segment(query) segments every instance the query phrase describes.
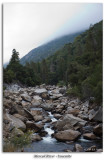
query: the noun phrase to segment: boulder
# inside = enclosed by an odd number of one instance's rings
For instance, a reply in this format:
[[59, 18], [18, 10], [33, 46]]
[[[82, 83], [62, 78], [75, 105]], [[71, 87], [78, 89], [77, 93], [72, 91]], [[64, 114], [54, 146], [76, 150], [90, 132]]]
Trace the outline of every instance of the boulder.
[[28, 121], [27, 120], [27, 118], [19, 114], [14, 114], [13, 116], [19, 119], [24, 122]]
[[38, 115], [34, 116], [35, 123], [36, 122], [41, 121], [44, 119], [42, 115]]
[[28, 111], [28, 110], [24, 108], [24, 110], [28, 118], [28, 119], [33, 120], [34, 118], [30, 111]]
[[38, 106], [39, 107], [40, 106], [42, 102], [42, 98], [40, 96], [36, 95], [37, 96], [33, 96], [33, 98], [31, 102], [31, 103], [33, 107], [37, 107]]
[[36, 95], [37, 96], [33, 96], [33, 100], [40, 102], [42, 102], [42, 98], [40, 96]]
[[31, 105], [34, 109], [34, 107], [37, 108], [35, 107], [40, 107], [41, 103], [41, 102], [33, 100], [31, 101]]
[[94, 140], [98, 138], [92, 133], [86, 133], [84, 134], [83, 135], [84, 138], [90, 140]]
[[80, 110], [79, 109], [69, 108], [71, 107], [67, 108], [67, 109], [66, 113], [69, 114], [73, 114], [71, 115], [77, 116], [79, 114]]
[[60, 141], [72, 141], [77, 139], [81, 134], [79, 131], [75, 131], [70, 129], [71, 130], [68, 130], [60, 131], [55, 134], [54, 135], [55, 138]]
[[37, 124], [31, 121], [27, 121], [26, 124], [26, 128], [29, 129], [34, 130], [36, 132], [40, 131], [43, 127], [43, 125]]
[[8, 121], [9, 120], [11, 124], [12, 125], [16, 128], [21, 129], [23, 131], [27, 130], [26, 129], [26, 124], [25, 126], [24, 122], [17, 118], [12, 115], [11, 115], [7, 113], [6, 112], [5, 119], [6, 117]]
[[52, 89], [52, 94], [59, 94], [59, 89], [54, 89], [53, 91]]
[[26, 101], [22, 100], [21, 105], [24, 107], [31, 106], [31, 103], [30, 103]]
[[49, 97], [53, 100], [54, 100], [58, 99], [64, 95], [60, 94], [53, 94], [53, 95]]
[[48, 93], [46, 89], [44, 88], [40, 88], [38, 89], [37, 89], [34, 91], [35, 95], [40, 95], [40, 96], [45, 93], [47, 94]]
[[32, 142], [37, 141], [43, 140], [42, 139], [39, 135], [35, 134], [32, 134], [30, 137]]
[[91, 111], [89, 115], [89, 120], [91, 120], [101, 122], [103, 121], [103, 111], [102, 107], [99, 107], [99, 108], [96, 112], [93, 108]]
[[40, 110], [34, 109], [36, 110], [31, 110], [31, 113], [33, 116], [42, 115], [42, 114], [41, 110]]
[[53, 109], [53, 105], [49, 103], [45, 103], [40, 106], [46, 111], [51, 111]]
[[76, 125], [80, 127], [84, 126], [87, 122], [81, 119], [70, 114], [66, 114], [63, 118], [61, 121], [61, 119], [56, 122], [55, 127], [57, 130], [63, 130], [63, 127], [67, 124], [69, 124], [69, 126], [73, 126], [72, 127]]
[[49, 95], [46, 93], [42, 93], [41, 95], [42, 99], [46, 99], [45, 100], [49, 99]]
[[102, 124], [99, 124], [95, 126], [93, 131], [94, 133], [95, 134], [99, 136], [101, 136], [103, 132], [103, 128]]
[[54, 118], [59, 119], [63, 116], [59, 114], [53, 114]]
[[22, 99], [28, 102], [31, 102], [31, 97], [26, 93], [22, 94], [21, 95]]
[[50, 117], [48, 117], [43, 120], [41, 121], [44, 123], [51, 122], [52, 121]]
[[5, 106], [5, 108], [11, 109], [13, 105], [13, 104], [12, 100], [4, 98], [3, 99], [3, 106]]
[[83, 149], [81, 145], [79, 144], [75, 144], [75, 151], [78, 152], [83, 152]]

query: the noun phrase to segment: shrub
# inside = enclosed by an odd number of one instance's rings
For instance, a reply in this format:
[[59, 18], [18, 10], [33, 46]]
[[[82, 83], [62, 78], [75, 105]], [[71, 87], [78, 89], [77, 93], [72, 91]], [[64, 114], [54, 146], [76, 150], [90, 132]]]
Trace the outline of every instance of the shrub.
[[13, 152], [17, 151], [17, 150], [22, 148], [26, 145], [30, 144], [31, 142], [31, 135], [33, 132], [34, 131], [29, 131], [31, 130], [27, 131], [28, 132], [24, 133], [24, 135], [19, 136], [19, 137], [15, 135], [15, 136], [12, 137], [4, 143], [3, 147], [3, 151], [6, 152]]

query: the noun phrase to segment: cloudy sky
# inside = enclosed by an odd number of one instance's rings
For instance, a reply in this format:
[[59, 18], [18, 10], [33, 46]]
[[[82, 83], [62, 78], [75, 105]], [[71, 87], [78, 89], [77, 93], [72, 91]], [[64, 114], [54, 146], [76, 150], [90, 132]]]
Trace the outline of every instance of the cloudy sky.
[[103, 7], [101, 3], [5, 3], [3, 6], [3, 59], [4, 63], [8, 62], [12, 54], [12, 49], [15, 48], [19, 53], [21, 58], [25, 55], [31, 50], [53, 39], [67, 34], [76, 32], [81, 30], [86, 29], [91, 25], [89, 24], [94, 24], [98, 22], [103, 19], [103, 15], [102, 14]]

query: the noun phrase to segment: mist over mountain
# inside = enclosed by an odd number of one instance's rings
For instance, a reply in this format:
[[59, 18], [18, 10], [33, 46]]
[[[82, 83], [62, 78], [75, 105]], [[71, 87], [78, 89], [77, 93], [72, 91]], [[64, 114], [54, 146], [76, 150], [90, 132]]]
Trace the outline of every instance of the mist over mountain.
[[54, 52], [55, 54], [55, 52], [66, 44], [74, 41], [75, 37], [82, 33], [83, 32], [85, 31], [79, 31], [81, 32], [77, 32], [72, 34], [66, 35], [51, 41], [45, 44], [33, 49], [27, 54], [22, 58], [21, 57], [20, 63], [24, 65], [25, 65], [26, 62], [32, 62], [30, 61], [36, 62], [41, 61], [43, 59], [47, 58], [49, 56], [53, 55]]

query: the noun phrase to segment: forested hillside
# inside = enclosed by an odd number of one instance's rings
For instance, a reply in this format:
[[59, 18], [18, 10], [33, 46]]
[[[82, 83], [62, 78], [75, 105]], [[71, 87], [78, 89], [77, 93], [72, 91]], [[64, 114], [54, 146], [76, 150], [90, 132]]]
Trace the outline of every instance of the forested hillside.
[[[4, 82], [9, 83], [10, 83], [14, 81], [18, 81], [24, 85], [33, 86], [44, 83], [49, 84], [67, 85], [68, 87], [68, 92], [66, 92], [70, 95], [77, 96], [83, 99], [93, 97], [95, 97], [96, 102], [101, 104], [102, 102], [102, 46], [102, 39], [103, 41], [102, 32], [102, 21], [92, 26], [89, 28], [90, 29], [76, 37], [73, 43], [69, 43], [65, 45], [62, 49], [59, 50], [54, 54], [46, 59], [44, 59], [40, 62], [34, 63], [35, 62], [28, 63], [27, 62], [25, 66], [22, 66], [17, 59], [17, 63], [15, 63], [11, 60], [9, 64], [5, 70], [4, 68]], [[16, 50], [15, 53], [17, 53]]]
[[20, 59], [21, 64], [25, 65], [26, 62], [32, 62], [30, 61], [36, 62], [40, 61], [45, 58], [47, 58], [47, 57], [52, 55], [53, 54], [62, 47], [66, 44], [70, 42], [73, 42], [74, 38], [83, 32], [76, 32], [78, 33], [71, 34], [58, 38], [47, 43], [32, 50], [22, 58], [21, 57], [21, 61]]

